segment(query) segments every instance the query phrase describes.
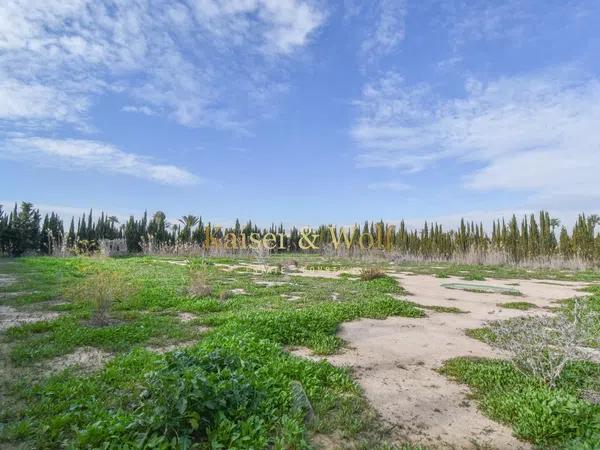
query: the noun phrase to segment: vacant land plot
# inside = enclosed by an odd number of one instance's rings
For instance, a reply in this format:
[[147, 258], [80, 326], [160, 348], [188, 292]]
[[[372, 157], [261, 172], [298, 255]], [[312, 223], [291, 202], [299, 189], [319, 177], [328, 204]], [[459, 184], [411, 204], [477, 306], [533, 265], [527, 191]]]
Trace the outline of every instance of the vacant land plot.
[[[466, 266], [386, 265], [373, 270], [373, 265], [303, 256], [290, 263], [277, 257], [260, 264], [244, 259], [74, 258], [26, 258], [0, 261], [1, 446], [45, 448], [69, 447], [230, 448], [528, 448], [533, 445], [594, 449], [600, 435], [600, 407], [594, 398], [600, 373], [596, 349], [588, 348], [591, 361], [570, 363], [553, 389], [517, 369], [482, 338], [490, 334], [485, 327], [489, 321], [547, 314], [570, 308], [562, 300], [582, 295], [600, 310], [597, 292], [588, 284], [600, 279], [599, 273], [527, 272], [515, 269]], [[515, 302], [503, 291], [519, 292]]]

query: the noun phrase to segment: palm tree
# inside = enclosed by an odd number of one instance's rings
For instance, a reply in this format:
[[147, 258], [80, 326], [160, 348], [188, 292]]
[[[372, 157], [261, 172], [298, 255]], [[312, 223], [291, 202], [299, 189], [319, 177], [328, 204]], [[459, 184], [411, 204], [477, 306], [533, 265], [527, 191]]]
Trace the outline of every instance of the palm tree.
[[113, 228], [115, 224], [115, 223], [119, 223], [119, 221], [117, 217], [115, 216], [111, 216], [107, 218], [107, 221], [111, 224], [111, 228]]
[[185, 227], [181, 231], [180, 236], [182, 241], [187, 242], [191, 239], [191, 232], [193, 227], [199, 222], [199, 217], [192, 215], [184, 215], [179, 221]]

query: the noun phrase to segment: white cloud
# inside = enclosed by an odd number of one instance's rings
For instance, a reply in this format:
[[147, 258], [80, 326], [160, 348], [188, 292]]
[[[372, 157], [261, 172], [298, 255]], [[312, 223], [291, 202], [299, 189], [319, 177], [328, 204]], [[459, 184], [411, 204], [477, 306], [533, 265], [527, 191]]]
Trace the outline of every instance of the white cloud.
[[123, 112], [138, 113], [150, 116], [156, 115], [156, 112], [152, 109], [147, 106], [142, 105], [142, 106], [125, 105], [122, 109]]
[[[324, 14], [307, 0], [138, 0], [4, 0], [0, 5], [0, 99], [0, 119], [17, 121], [28, 120], [44, 124], [48, 121], [71, 122], [83, 119], [95, 96], [110, 90], [120, 92], [186, 126], [234, 127], [240, 120], [237, 115], [256, 116], [255, 112], [240, 111], [239, 97], [244, 96], [251, 107], [266, 108], [270, 99], [261, 104], [252, 93], [279, 82], [282, 66], [274, 64], [275, 60], [288, 56], [308, 44], [310, 38], [324, 21]], [[18, 95], [16, 101], [8, 96], [14, 86]], [[235, 83], [229, 78], [238, 74], [242, 82]]]
[[[367, 37], [362, 46], [362, 51], [368, 60], [372, 62], [378, 57], [385, 56], [396, 50], [399, 45], [405, 38], [405, 20], [407, 12], [407, 8], [405, 0], [378, 0], [372, 4], [375, 10], [374, 26], [369, 32]], [[350, 5], [346, 7], [355, 15], [358, 14], [357, 10], [357, 5]]]
[[600, 165], [600, 135], [597, 129], [600, 118], [600, 80], [569, 69], [558, 69], [524, 76], [502, 78], [489, 82], [468, 80], [463, 98], [442, 99], [428, 86], [409, 87], [397, 74], [388, 74], [377, 82], [367, 85], [358, 104], [362, 114], [351, 133], [362, 149], [357, 162], [360, 166], [395, 168], [418, 171], [444, 160], [450, 160], [474, 163], [482, 167], [465, 177], [465, 184], [468, 188], [482, 190], [493, 189], [525, 191], [539, 199], [560, 195], [566, 201], [592, 196], [600, 200], [600, 192], [597, 188], [597, 172]]
[[88, 108], [88, 101], [83, 97], [74, 95], [70, 96], [54, 88], [41, 85], [36, 83], [28, 84], [17, 80], [4, 77], [0, 74], [0, 120], [11, 120], [21, 122], [26, 122], [51, 118], [56, 121], [61, 122], [78, 123], [80, 118]]
[[402, 182], [398, 181], [387, 181], [383, 182], [377, 182], [368, 184], [368, 189], [373, 190], [382, 190], [403, 191], [410, 190], [411, 186]]
[[30, 161], [46, 166], [64, 169], [94, 170], [107, 173], [127, 175], [145, 179], [167, 185], [182, 186], [188, 186], [200, 183], [201, 179], [184, 169], [171, 165], [159, 164], [138, 155], [125, 152], [111, 145], [96, 141], [72, 139], [65, 139], [61, 140], [36, 137], [19, 137], [6, 140], [0, 148], [0, 156], [12, 159]]

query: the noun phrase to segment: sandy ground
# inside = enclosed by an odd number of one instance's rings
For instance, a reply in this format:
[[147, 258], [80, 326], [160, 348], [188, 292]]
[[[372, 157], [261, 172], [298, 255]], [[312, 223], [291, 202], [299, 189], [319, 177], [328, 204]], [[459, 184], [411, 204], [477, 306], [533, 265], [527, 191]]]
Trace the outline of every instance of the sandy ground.
[[[493, 280], [469, 282], [455, 278], [440, 279], [425, 275], [396, 274], [396, 278], [412, 295], [407, 299], [423, 305], [453, 306], [469, 312], [464, 314], [438, 313], [429, 311], [426, 319], [390, 318], [383, 320], [365, 319], [343, 324], [338, 335], [349, 344], [350, 350], [327, 358], [333, 365], [353, 367], [357, 380], [364, 389], [368, 399], [400, 440], [407, 440], [434, 448], [468, 449], [472, 448], [525, 449], [531, 447], [513, 437], [510, 429], [483, 416], [469, 397], [469, 388], [452, 381], [436, 372], [445, 360], [459, 356], [473, 356], [490, 357], [500, 356], [489, 346], [465, 335], [464, 330], [482, 326], [486, 321], [504, 319], [521, 315], [548, 313], [542, 309], [523, 311], [498, 307], [498, 303], [525, 301], [544, 307], [551, 306], [554, 301], [582, 294], [576, 290], [586, 284], [569, 282], [548, 284], [535, 280], [527, 281], [519, 280], [517, 287], [514, 280]], [[483, 294], [443, 288], [441, 284], [458, 282], [517, 288], [525, 297], [516, 297], [498, 294]], [[311, 357], [306, 350], [300, 349], [292, 352], [302, 356]]]
[[57, 318], [60, 314], [56, 312], [26, 311], [20, 311], [10, 306], [0, 305], [0, 331], [3, 331], [13, 326], [45, 320]]
[[47, 372], [52, 373], [59, 372], [67, 368], [76, 366], [86, 371], [91, 371], [100, 369], [107, 362], [115, 356], [110, 353], [93, 347], [82, 347], [69, 354], [57, 357], [47, 362], [42, 363], [41, 366], [47, 369]]
[[[0, 304], [0, 332], [14, 326], [26, 323], [30, 323], [55, 318], [59, 316], [59, 314], [55, 312], [46, 312], [30, 310], [18, 310], [10, 306]], [[16, 282], [15, 278], [8, 275], [0, 274], [0, 287], [7, 286]], [[0, 294], [0, 300], [11, 298], [24, 294], [21, 292], [12, 292], [10, 293], [4, 293]]]

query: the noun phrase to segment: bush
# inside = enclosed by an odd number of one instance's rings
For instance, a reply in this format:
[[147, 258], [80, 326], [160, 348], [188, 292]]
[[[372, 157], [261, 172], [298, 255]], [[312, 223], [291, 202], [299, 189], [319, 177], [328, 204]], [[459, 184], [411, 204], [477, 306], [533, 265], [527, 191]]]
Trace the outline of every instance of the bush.
[[598, 313], [592, 310], [587, 300], [574, 299], [572, 310], [553, 315], [548, 315], [533, 317], [521, 317], [493, 323], [489, 326], [493, 336], [488, 342], [493, 345], [507, 352], [516, 367], [527, 374], [531, 374], [542, 380], [550, 387], [554, 387], [556, 382], [565, 366], [571, 361], [589, 359], [589, 354], [581, 349], [597, 340], [593, 330], [598, 318]]
[[189, 287], [188, 288], [188, 294], [193, 297], [204, 297], [212, 295], [212, 288], [209, 284], [204, 273], [200, 272], [193, 272], [190, 277], [191, 278]]
[[91, 305], [93, 311], [90, 323], [94, 325], [101, 326], [110, 324], [110, 313], [113, 307], [113, 303], [119, 301], [125, 301], [137, 291], [131, 283], [126, 280], [123, 276], [115, 272], [107, 271], [103, 271], [88, 276], [73, 288], [66, 292], [66, 297], [76, 301], [85, 303]]
[[372, 267], [368, 268], [363, 268], [361, 271], [360, 276], [361, 280], [366, 281], [368, 281], [373, 280], [378, 278], [382, 278], [386, 276], [385, 272], [381, 269], [379, 268]]

